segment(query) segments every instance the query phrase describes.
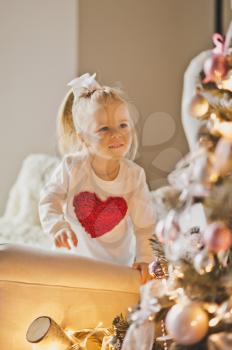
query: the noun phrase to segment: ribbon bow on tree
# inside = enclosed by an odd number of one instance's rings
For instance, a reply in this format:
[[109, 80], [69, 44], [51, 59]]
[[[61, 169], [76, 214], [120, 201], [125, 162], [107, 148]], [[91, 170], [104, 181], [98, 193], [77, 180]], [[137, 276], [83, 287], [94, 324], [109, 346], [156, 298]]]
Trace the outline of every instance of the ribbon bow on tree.
[[225, 38], [219, 33], [214, 33], [213, 38], [213, 42], [215, 46], [212, 52], [212, 56], [207, 59], [204, 64], [204, 69], [205, 77], [203, 81], [205, 83], [213, 82], [217, 82], [225, 78], [230, 68], [227, 55], [229, 51], [229, 47], [232, 37], [232, 22], [231, 22]]

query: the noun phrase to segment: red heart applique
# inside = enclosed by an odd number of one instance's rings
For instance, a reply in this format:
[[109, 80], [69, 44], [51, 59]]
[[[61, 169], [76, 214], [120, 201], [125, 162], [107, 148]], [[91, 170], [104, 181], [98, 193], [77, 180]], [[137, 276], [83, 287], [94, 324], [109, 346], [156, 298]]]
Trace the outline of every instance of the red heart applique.
[[76, 216], [86, 231], [90, 234], [92, 238], [100, 237], [113, 229], [124, 217], [127, 211], [127, 203], [123, 197], [109, 197], [105, 200], [101, 200], [96, 194], [86, 191], [85, 192], [81, 192], [74, 196], [73, 203], [74, 209]]

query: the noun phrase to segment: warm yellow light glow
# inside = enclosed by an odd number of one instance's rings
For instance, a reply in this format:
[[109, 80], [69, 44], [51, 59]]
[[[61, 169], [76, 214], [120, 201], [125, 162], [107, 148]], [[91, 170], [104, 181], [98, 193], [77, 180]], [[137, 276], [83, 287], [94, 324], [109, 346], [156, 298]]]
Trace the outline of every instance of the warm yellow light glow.
[[209, 322], [209, 325], [210, 327], [214, 327], [215, 326], [219, 323], [220, 319], [219, 317], [214, 317], [216, 318], [212, 318]]
[[32, 345], [32, 349], [35, 350], [66, 350], [67, 346], [60, 342], [55, 340], [51, 341], [43, 341], [39, 343], [35, 344]]
[[175, 268], [173, 272], [175, 277], [179, 278], [183, 278], [184, 276], [183, 272], [179, 269], [181, 268]]
[[222, 135], [224, 137], [228, 139], [232, 140], [232, 122], [226, 121], [224, 121], [220, 120], [216, 114], [217, 113], [211, 113], [210, 116], [210, 121], [211, 121], [213, 125], [212, 126], [212, 131], [215, 131]]
[[212, 267], [209, 263], [209, 265], [205, 267], [205, 271], [208, 273], [211, 272], [212, 268]]
[[182, 271], [181, 273], [180, 270], [177, 274], [177, 277], [181, 279], [183, 279], [184, 275]]
[[64, 331], [68, 338], [73, 342], [77, 341], [76, 340], [75, 336], [74, 335], [76, 332], [76, 330], [68, 329], [64, 329]]
[[58, 344], [54, 343], [49, 346], [49, 350], [59, 350], [60, 348], [60, 346]]
[[210, 122], [212, 123], [212, 127], [211, 127], [213, 131], [215, 131], [219, 132], [219, 130], [218, 130], [220, 127], [221, 122], [220, 120], [215, 113], [211, 113], [210, 118]]
[[[213, 183], [217, 181], [219, 176], [218, 172], [214, 171], [216, 172], [212, 172], [214, 173], [210, 174], [209, 180], [212, 184]], [[208, 271], [209, 272], [212, 270]]]
[[204, 307], [208, 312], [212, 314], [216, 312], [218, 309], [218, 305], [214, 303], [210, 304], [205, 303], [204, 306]]
[[183, 295], [184, 293], [184, 289], [182, 288], [177, 288], [177, 290], [176, 290], [179, 295]]
[[211, 113], [210, 116], [210, 118], [214, 121], [218, 119], [216, 114], [215, 113]]
[[228, 78], [221, 81], [217, 84], [218, 88], [221, 89], [225, 89], [231, 91], [232, 91], [232, 74], [230, 74]]
[[71, 335], [77, 331], [70, 329], [64, 329], [65, 333], [69, 335]]
[[232, 140], [232, 122], [221, 122], [216, 126], [218, 131], [219, 131], [221, 135], [228, 139]]

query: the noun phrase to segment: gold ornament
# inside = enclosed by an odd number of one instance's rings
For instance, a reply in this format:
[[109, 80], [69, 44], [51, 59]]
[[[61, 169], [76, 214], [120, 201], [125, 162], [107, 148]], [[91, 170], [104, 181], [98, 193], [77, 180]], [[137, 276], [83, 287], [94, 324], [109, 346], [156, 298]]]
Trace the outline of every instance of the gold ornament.
[[192, 117], [196, 118], [200, 118], [204, 117], [206, 113], [207, 113], [209, 108], [209, 104], [207, 100], [202, 96], [200, 94], [196, 94], [190, 103], [189, 108], [189, 112]]

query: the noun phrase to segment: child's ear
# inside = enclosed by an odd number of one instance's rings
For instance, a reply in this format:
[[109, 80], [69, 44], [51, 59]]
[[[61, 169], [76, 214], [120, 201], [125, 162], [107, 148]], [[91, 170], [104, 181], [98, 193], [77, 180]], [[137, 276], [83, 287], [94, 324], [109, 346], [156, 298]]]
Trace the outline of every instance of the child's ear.
[[77, 141], [78, 141], [83, 145], [87, 146], [87, 144], [83, 137], [80, 133], [76, 133], [76, 135]]
[[78, 141], [82, 143], [84, 143], [84, 141], [80, 133], [76, 133], [77, 142]]

